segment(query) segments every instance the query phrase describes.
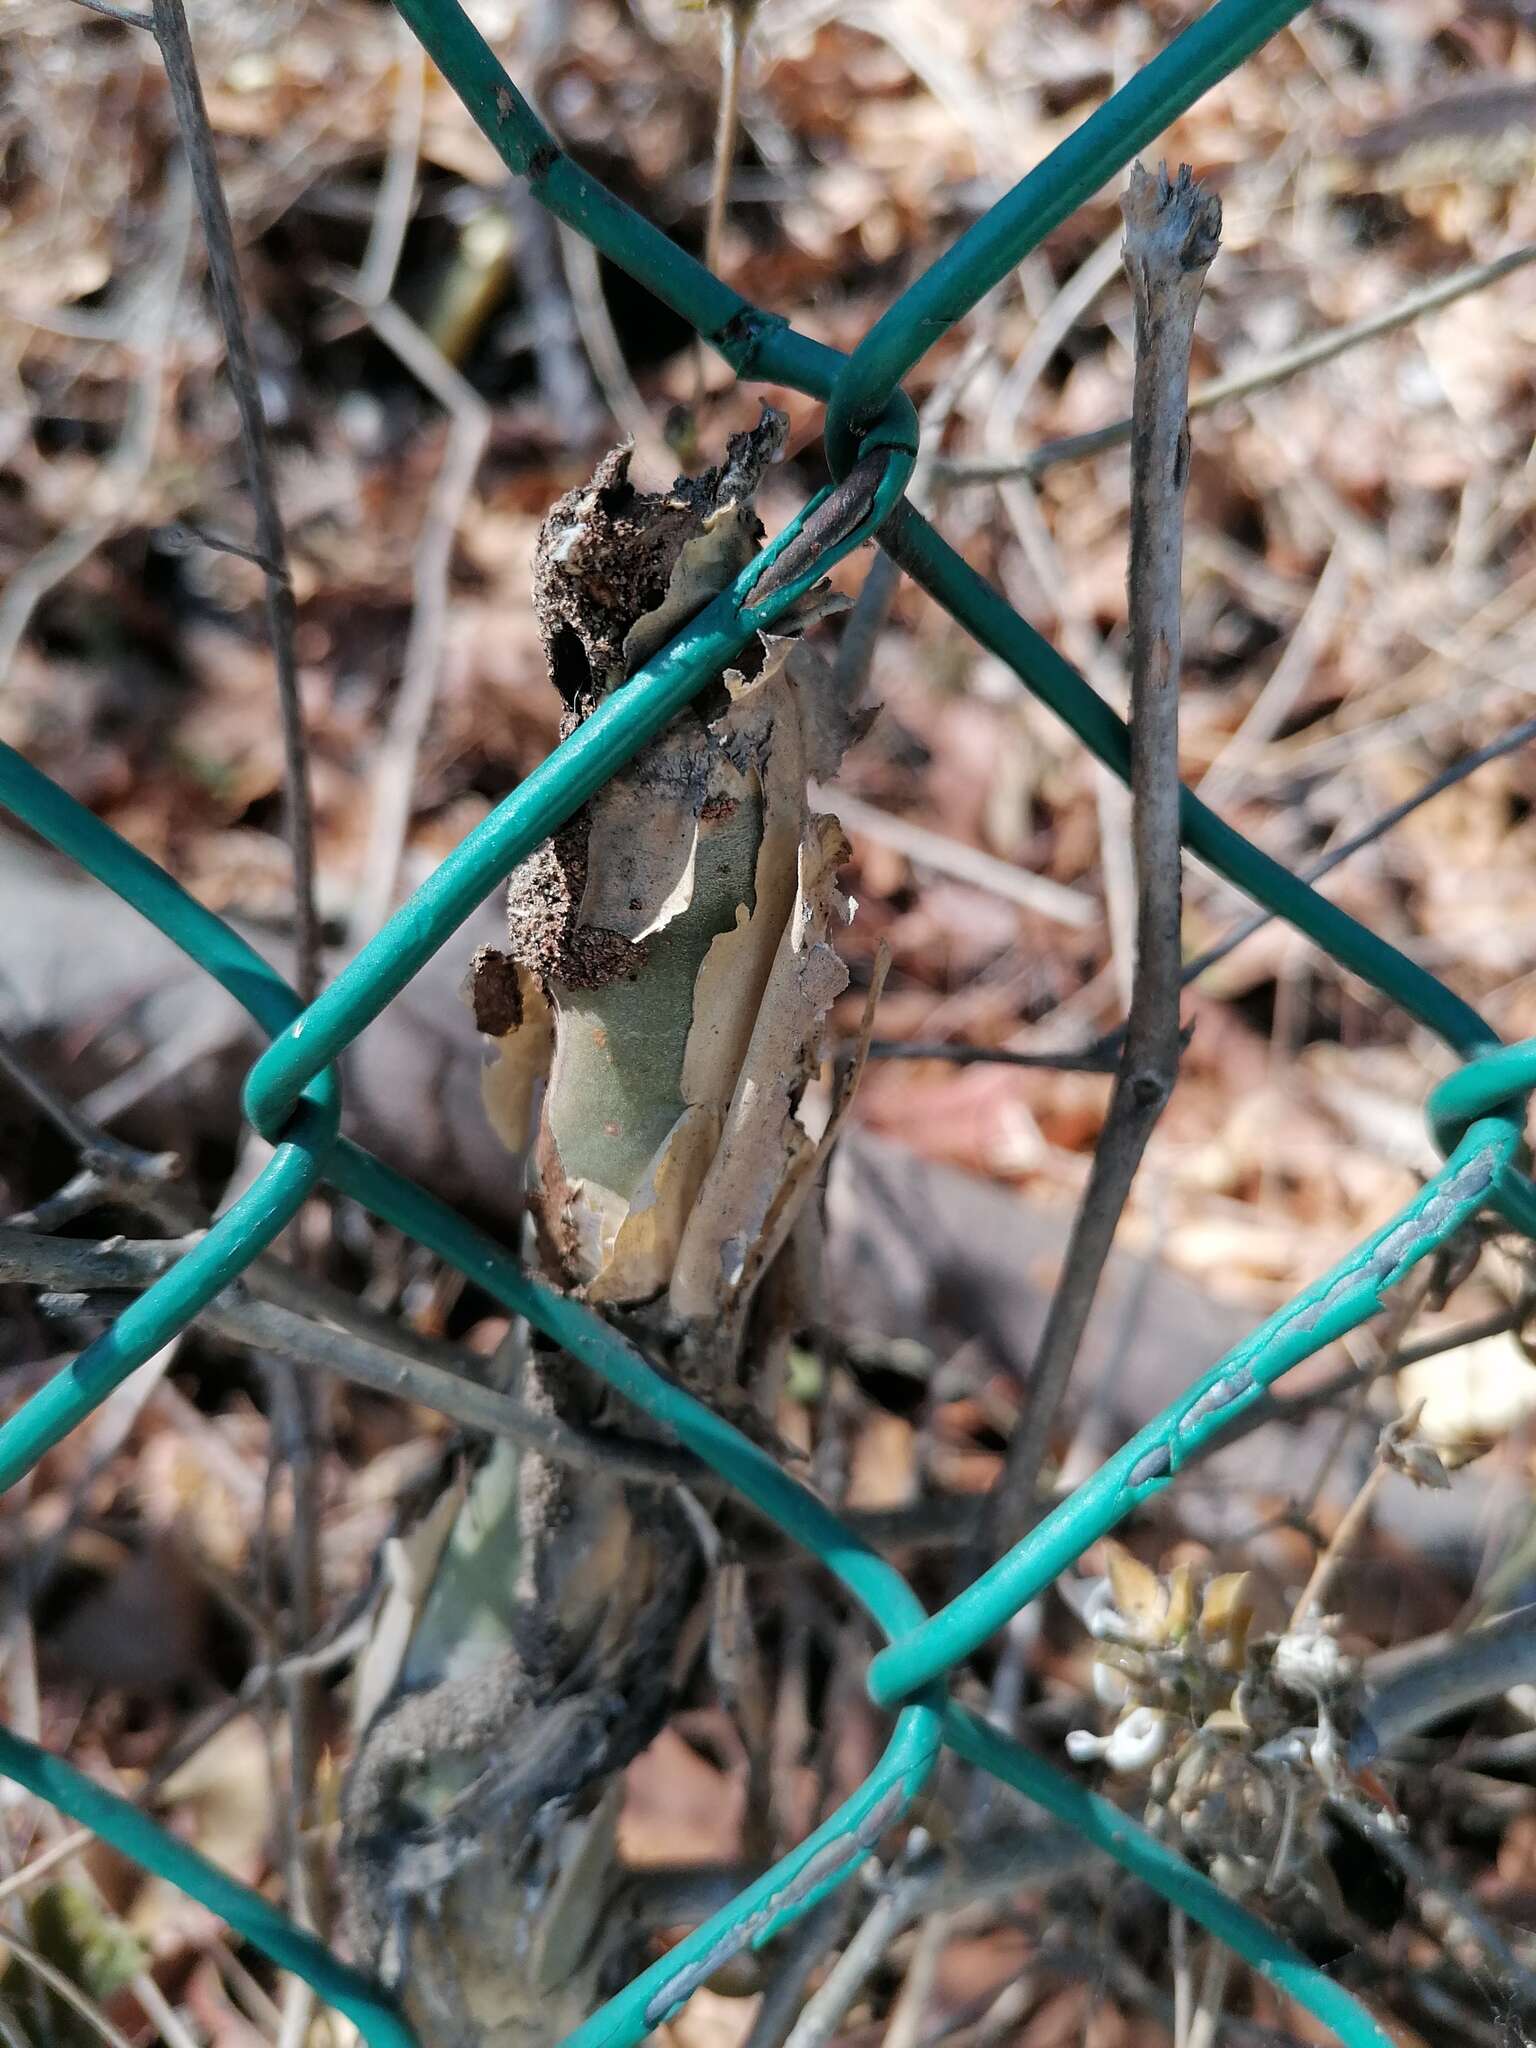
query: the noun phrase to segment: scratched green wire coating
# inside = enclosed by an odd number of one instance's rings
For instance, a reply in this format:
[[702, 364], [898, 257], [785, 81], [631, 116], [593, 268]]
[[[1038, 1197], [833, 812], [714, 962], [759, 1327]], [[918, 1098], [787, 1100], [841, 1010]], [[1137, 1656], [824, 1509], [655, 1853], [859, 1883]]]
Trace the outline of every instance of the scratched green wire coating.
[[[246, 1114], [276, 1149], [244, 1197], [101, 1337], [0, 1427], [0, 1486], [8, 1487], [247, 1267], [324, 1180], [447, 1260], [657, 1421], [839, 1579], [887, 1639], [869, 1670], [870, 1697], [899, 1711], [884, 1756], [845, 1805], [766, 1875], [646, 1970], [572, 2035], [566, 2048], [626, 2048], [655, 2029], [734, 1953], [760, 1945], [843, 1881], [908, 1808], [945, 1744], [1070, 1825], [1216, 1935], [1351, 2048], [1385, 2048], [1388, 2036], [1343, 1988], [1118, 1809], [945, 1698], [944, 1677], [1295, 1365], [1376, 1313], [1387, 1290], [1485, 1207], [1536, 1237], [1536, 1190], [1522, 1169], [1524, 1108], [1536, 1081], [1536, 1040], [1505, 1048], [1477, 1012], [1442, 983], [1279, 866], [1186, 792], [1181, 820], [1187, 847], [1440, 1037], [1463, 1064], [1432, 1093], [1429, 1125], [1447, 1163], [1404, 1210], [1206, 1373], [988, 1572], [931, 1618], [898, 1573], [754, 1443], [662, 1376], [595, 1311], [542, 1285], [450, 1208], [343, 1137], [333, 1062], [507, 873], [613, 774], [803, 589], [869, 534], [1123, 779], [1130, 768], [1127, 728], [1091, 688], [902, 498], [917, 448], [916, 416], [899, 380], [1021, 258], [1217, 80], [1302, 9], [1303, 0], [1219, 0], [920, 276], [846, 357], [748, 302], [572, 162], [545, 130], [455, 0], [395, 0], [396, 6], [506, 162], [541, 202], [688, 320], [742, 377], [787, 385], [827, 402], [827, 448], [837, 478], [879, 452], [878, 483], [856, 528], [799, 560], [818, 498], [715, 600], [464, 841], [308, 1009], [240, 936], [10, 749], [0, 746], [0, 803], [119, 894], [235, 996], [273, 1041], [246, 1079]], [[390, 1996], [134, 1807], [35, 1746], [0, 1728], [0, 1772], [84, 1823], [124, 1854], [179, 1886], [352, 2020], [370, 2048], [416, 2048]], [[753, 587], [780, 560], [782, 584], [753, 605]]]

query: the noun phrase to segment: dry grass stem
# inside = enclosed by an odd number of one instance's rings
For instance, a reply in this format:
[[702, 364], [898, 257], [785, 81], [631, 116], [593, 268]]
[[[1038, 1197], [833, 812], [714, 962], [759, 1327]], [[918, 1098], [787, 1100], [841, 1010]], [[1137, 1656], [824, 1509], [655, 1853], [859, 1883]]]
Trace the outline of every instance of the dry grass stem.
[[371, 327], [447, 412], [451, 424], [421, 527], [413, 563], [413, 601], [399, 684], [374, 764], [368, 841], [347, 931], [347, 949], [353, 952], [377, 932], [395, 905], [401, 859], [411, 815], [418, 759], [437, 696], [445, 654], [452, 552], [490, 433], [491, 413], [483, 399], [414, 322], [389, 298], [372, 304], [361, 298], [362, 277], [358, 278], [358, 298]]
[[[1189, 412], [1207, 412], [1227, 401], [1258, 394], [1495, 283], [1536, 261], [1536, 244], [1527, 244], [1494, 259], [1470, 266], [1426, 286], [1372, 316], [1318, 334], [1274, 356], [1200, 386], [1189, 394]], [[1133, 418], [1126, 417], [1085, 433], [1045, 443], [1027, 454], [1015, 457], [954, 459], [940, 463], [939, 474], [950, 485], [994, 483], [1013, 478], [1035, 479], [1061, 463], [1081, 460], [1127, 444], [1132, 439]]]

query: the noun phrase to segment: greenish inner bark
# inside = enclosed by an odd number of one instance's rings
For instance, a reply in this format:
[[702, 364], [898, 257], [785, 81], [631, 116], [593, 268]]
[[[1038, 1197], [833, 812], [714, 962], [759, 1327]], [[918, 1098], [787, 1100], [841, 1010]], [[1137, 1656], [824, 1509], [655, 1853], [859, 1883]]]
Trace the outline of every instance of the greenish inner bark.
[[628, 1200], [636, 1193], [652, 1160], [685, 1108], [682, 1090], [684, 1053], [693, 1020], [694, 988], [700, 967], [715, 937], [735, 927], [738, 906], [753, 907], [756, 864], [762, 828], [762, 804], [755, 791], [722, 819], [700, 823], [692, 901], [685, 911], [647, 941], [644, 968], [597, 991], [553, 988], [558, 1017], [558, 1050], [549, 1103], [549, 1122], [567, 1178], [594, 1182]]

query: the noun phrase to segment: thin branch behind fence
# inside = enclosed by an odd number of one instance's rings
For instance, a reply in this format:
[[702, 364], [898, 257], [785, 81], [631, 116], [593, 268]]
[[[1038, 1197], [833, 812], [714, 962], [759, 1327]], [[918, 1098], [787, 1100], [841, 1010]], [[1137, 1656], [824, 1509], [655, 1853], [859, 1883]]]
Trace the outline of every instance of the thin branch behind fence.
[[1123, 1208], [1149, 1137], [1175, 1084], [1180, 1050], [1180, 931], [1181, 887], [1178, 734], [1183, 506], [1188, 470], [1187, 395], [1194, 320], [1205, 273], [1220, 241], [1220, 205], [1183, 170], [1173, 184], [1136, 166], [1125, 199], [1126, 263], [1135, 296], [1137, 348], [1129, 577], [1132, 660], [1132, 832], [1137, 888], [1136, 960], [1126, 1042], [1105, 1125], [1036, 1356], [1025, 1411], [988, 1510], [992, 1543], [999, 1549], [1021, 1532], [1031, 1515], [1038, 1475]]

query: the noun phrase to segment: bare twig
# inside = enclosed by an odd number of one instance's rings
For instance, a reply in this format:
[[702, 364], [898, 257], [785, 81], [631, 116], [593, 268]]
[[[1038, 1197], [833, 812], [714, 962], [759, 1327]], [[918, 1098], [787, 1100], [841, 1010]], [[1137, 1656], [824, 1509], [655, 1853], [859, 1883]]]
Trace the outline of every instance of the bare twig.
[[[703, 245], [703, 262], [718, 275], [732, 175], [738, 145], [741, 94], [746, 46], [758, 0], [705, 0], [720, 14], [720, 82]], [[693, 345], [694, 411], [702, 409], [706, 397], [709, 347], [700, 335]]]
[[[1381, 813], [1362, 828], [1298, 871], [1300, 880], [1314, 883], [1390, 832], [1409, 815], [1488, 764], [1536, 741], [1535, 718], [1524, 721], [1501, 737], [1477, 749], [1424, 783], [1416, 792]], [[1273, 920], [1274, 912], [1259, 910], [1236, 924], [1220, 939], [1187, 961], [1181, 971], [1181, 986], [1187, 987], [1231, 954], [1242, 943]], [[1123, 1026], [1068, 1057], [1089, 1059], [1116, 1053], [1124, 1038]], [[986, 1060], [990, 1055], [983, 1049], [966, 1049], [966, 1060]], [[933, 1057], [949, 1056], [935, 1049]]]
[[1367, 1699], [1365, 1741], [1358, 1738], [1351, 1753], [1362, 1757], [1389, 1753], [1396, 1743], [1439, 1720], [1521, 1685], [1536, 1683], [1536, 1604], [1524, 1606], [1468, 1634], [1433, 1637], [1374, 1660], [1367, 1668], [1368, 1682], [1381, 1675]]
[[[267, 432], [230, 220], [183, 0], [153, 0], [153, 23], [196, 193], [232, 392], [238, 410], [256, 547], [262, 557], [266, 612], [275, 670], [284, 762], [285, 825], [293, 871], [295, 988], [305, 1005], [319, 992], [322, 940], [315, 899], [315, 838], [307, 745], [295, 639], [295, 604]], [[319, 1480], [326, 1436], [317, 1389], [286, 1362], [267, 1368], [272, 1414], [271, 1458], [287, 1467], [293, 1517], [287, 1547], [289, 1638], [308, 1641], [317, 1629], [321, 1604]], [[308, 1834], [319, 1755], [312, 1685], [300, 1677], [284, 1688], [290, 1730], [288, 1865], [292, 1910], [311, 1926], [322, 1927], [317, 1866]], [[304, 2028], [313, 1994], [297, 1979], [289, 1993], [283, 2048]]]
[[883, 2039], [883, 2048], [918, 2048], [924, 2016], [931, 1997], [943, 1948], [951, 1929], [951, 1915], [939, 1912], [925, 1917], [919, 1927], [905, 1974], [888, 2019]]
[[158, 1184], [175, 1179], [181, 1171], [181, 1161], [172, 1153], [150, 1154], [111, 1136], [78, 1111], [74, 1104], [23, 1059], [9, 1035], [0, 1031], [0, 1070], [79, 1152], [89, 1171], [102, 1180], [111, 1176]]
[[888, 623], [901, 572], [891, 556], [877, 549], [844, 625], [834, 662], [833, 685], [835, 702], [851, 705], [858, 703], [867, 684], [877, 645]]
[[[288, 567], [286, 535], [277, 501], [269, 447], [230, 221], [182, 0], [154, 0], [153, 21], [196, 193], [231, 385], [239, 417], [255, 537], [252, 555], [261, 568], [276, 681], [284, 761], [285, 824], [294, 877], [294, 983], [306, 1003], [319, 991], [322, 936], [315, 905], [315, 849], [307, 747], [295, 647], [295, 607]], [[325, 1432], [315, 1385], [306, 1383], [289, 1360], [262, 1360], [273, 1420], [269, 1487], [280, 1463], [289, 1473], [292, 1509], [287, 1551], [290, 1637], [307, 1641], [317, 1629], [321, 1602], [319, 1482]], [[302, 1675], [284, 1685], [290, 1730], [287, 1854], [291, 1908], [303, 1922], [321, 1927], [316, 1847], [308, 1830], [319, 1758], [313, 1685]], [[290, 1979], [281, 2048], [289, 2048], [308, 2025], [314, 1995], [300, 1979]]]
[[806, 2005], [785, 2048], [825, 2048], [895, 1938], [918, 1920], [1055, 1880], [1095, 1858], [1098, 1852], [1065, 1829], [1034, 1827], [1021, 1836], [1016, 1831], [961, 1849], [948, 1859], [913, 1842], [824, 1981]]
[[87, 2027], [112, 2048], [133, 2048], [128, 2039], [107, 2017], [98, 2004], [34, 1946], [9, 1926], [3, 1936], [4, 1947], [80, 2017]]
[[825, 2048], [839, 2029], [843, 2019], [899, 1932], [922, 1910], [913, 1906], [919, 1888], [910, 1877], [893, 1879], [879, 1895], [819, 1989], [807, 2003], [788, 2039], [785, 2048]]
[[1173, 2012], [1174, 2018], [1173, 2035], [1175, 2048], [1188, 2048], [1188, 2037], [1194, 2003], [1194, 1993], [1188, 1917], [1179, 1909], [1170, 1909], [1169, 1918], [1171, 1962], [1174, 1988]]
[[425, 80], [421, 46], [401, 22], [402, 76], [392, 115], [390, 148], [361, 268], [350, 285], [337, 281], [337, 288], [449, 415], [449, 431], [424, 515], [413, 561], [413, 605], [398, 688], [374, 763], [368, 840], [346, 934], [349, 951], [372, 938], [392, 909], [407, 832], [418, 759], [440, 683], [453, 545], [490, 432], [490, 409], [435, 342], [390, 298], [416, 187]]
[[31, 1888], [90, 1844], [96, 1838], [90, 1829], [80, 1828], [62, 1835], [56, 1841], [0, 1880], [0, 1904]]
[[[331, 1672], [355, 1655], [366, 1639], [367, 1622], [366, 1607], [348, 1628], [324, 1642], [284, 1659], [276, 1667], [258, 1663], [250, 1667], [238, 1690], [198, 1717], [187, 1731], [159, 1755], [153, 1767], [124, 1792], [132, 1803], [145, 1808], [186, 1763], [243, 1713], [271, 1681], [298, 1672], [313, 1674]], [[0, 1905], [35, 1888], [53, 1872], [91, 1846], [97, 1838], [92, 1829], [83, 1827], [62, 1832], [54, 1842], [0, 1879]], [[141, 1997], [139, 1979], [131, 1987]], [[151, 2018], [157, 2018], [149, 2003], [145, 2006]]]
[[899, 817], [842, 790], [811, 783], [808, 796], [812, 804], [832, 811], [851, 833], [901, 853], [915, 865], [983, 890], [1062, 924], [1083, 930], [1099, 922], [1098, 906], [1083, 893], [943, 834]]
[[[1318, 880], [1387, 833], [1409, 815], [1480, 768], [1536, 740], [1536, 717], [1525, 721], [1436, 775], [1410, 796], [1385, 810], [1363, 828], [1299, 871], [1301, 879], [1310, 883]], [[1229, 955], [1240, 943], [1271, 921], [1273, 913], [1262, 911], [1248, 917], [1186, 964], [1182, 979], [1187, 985]]]
[[149, 1971], [145, 1970], [136, 1974], [129, 1982], [128, 1988], [161, 2038], [164, 2048], [198, 2048], [198, 2044], [189, 2029]]
[[399, 52], [399, 78], [392, 105], [389, 144], [362, 263], [357, 274], [355, 297], [364, 308], [381, 304], [391, 295], [415, 200], [425, 95], [426, 61], [424, 51], [402, 16], [396, 23], [396, 39]]
[[1289, 639], [1280, 658], [1246, 715], [1202, 776], [1198, 788], [1203, 800], [1214, 803], [1230, 784], [1233, 777], [1284, 724], [1305, 691], [1319, 659], [1331, 637], [1347, 595], [1352, 566], [1349, 552], [1342, 543], [1334, 546], [1312, 590], [1307, 606]]
[[720, 0], [721, 32], [721, 82], [710, 191], [706, 217], [703, 257], [706, 266], [718, 274], [729, 189], [737, 142], [743, 63], [747, 37], [758, 0]]
[[[1357, 322], [1324, 331], [1272, 357], [1198, 387], [1189, 398], [1190, 413], [1206, 412], [1228, 400], [1258, 393], [1479, 290], [1536, 260], [1536, 244], [1528, 244], [1490, 261], [1462, 269]], [[1029, 453], [1014, 457], [941, 461], [939, 474], [950, 485], [990, 483], [1012, 478], [1034, 479], [1060, 463], [1086, 458], [1128, 443], [1132, 437], [1132, 419], [1124, 418], [1088, 432], [1045, 443]]]
[[1323, 1613], [1327, 1597], [1338, 1571], [1351, 1555], [1367, 1524], [1376, 1495], [1391, 1467], [1383, 1460], [1374, 1464], [1315, 1562], [1307, 1583], [1293, 1610], [1289, 1625], [1292, 1632], [1302, 1629], [1308, 1621]]
[[76, 4], [98, 14], [127, 26], [142, 30], [153, 31], [154, 23], [150, 15], [126, 6], [113, 4], [113, 0], [76, 0]]
[[[1061, 284], [1034, 322], [1026, 343], [1003, 380], [984, 420], [985, 444], [993, 446], [1016, 439], [1019, 418], [1054, 356], [1088, 310], [1122, 269], [1121, 236], [1111, 233]], [[934, 481], [941, 487], [949, 480], [950, 468], [940, 456], [933, 463]]]
[[567, 447], [584, 446], [601, 428], [603, 410], [581, 340], [560, 262], [556, 221], [519, 180], [514, 182], [508, 201], [518, 216], [516, 259], [527, 315], [541, 399], [550, 418], [560, 423]]
[[1188, 2033], [1185, 2048], [1213, 2048], [1221, 2021], [1221, 2015], [1232, 1952], [1220, 1943], [1210, 1943], [1207, 1947], [1206, 1962], [1199, 1997]]
[[[1071, 581], [1036, 493], [1015, 482], [1003, 483], [999, 495], [1031, 573], [1058, 610], [1058, 631], [1063, 650], [1110, 705], [1119, 710], [1126, 709], [1126, 681], [1121, 665], [1086, 614], [1071, 600]], [[1109, 973], [1123, 1006], [1128, 1008], [1132, 986], [1136, 904], [1136, 887], [1129, 829], [1130, 797], [1121, 782], [1103, 763], [1093, 760], [1089, 769], [1097, 816], [1101, 874], [1110, 941]]]
[[576, 325], [594, 377], [607, 408], [622, 430], [633, 440], [638, 454], [660, 474], [669, 477], [676, 467], [672, 451], [658, 430], [629, 370], [604, 292], [598, 251], [585, 237], [559, 222], [557, 229], [559, 253]]
[[158, 529], [156, 539], [163, 549], [179, 554], [185, 554], [196, 548], [205, 548], [212, 552], [225, 553], [253, 564], [267, 573], [281, 573], [279, 566], [271, 562], [258, 547], [221, 531], [212, 530], [189, 518], [182, 518]]
[[959, 1066], [992, 1064], [1028, 1069], [1107, 1074], [1115, 1072], [1119, 1056], [1113, 1048], [1089, 1047], [1080, 1052], [1033, 1052], [943, 1040], [873, 1040], [868, 1047], [869, 1058], [914, 1060], [935, 1059]]
[[294, 600], [287, 567], [286, 537], [277, 502], [265, 422], [235, 252], [233, 233], [182, 0], [154, 0], [152, 22], [165, 67], [202, 221], [214, 296], [225, 344], [229, 377], [239, 416], [257, 548], [265, 562], [266, 608], [276, 670], [285, 764], [286, 827], [294, 873], [295, 983], [306, 1004], [319, 988], [320, 936], [314, 901], [314, 846], [307, 752], [294, 642]]
[[[150, 1283], [200, 1240], [209, 1215], [180, 1179], [175, 1155], [146, 1154], [117, 1140], [31, 1068], [10, 1041], [0, 1035], [0, 1071], [5, 1071], [80, 1149], [87, 1167], [51, 1199], [9, 1219], [10, 1232], [39, 1233], [109, 1201], [152, 1219], [162, 1229], [183, 1234], [170, 1242], [134, 1245], [120, 1257], [123, 1239], [97, 1245], [71, 1240], [78, 1252], [91, 1252], [93, 1263], [77, 1282], [88, 1289], [133, 1289]], [[240, 1284], [248, 1293], [430, 1365], [448, 1358], [464, 1371], [476, 1369], [471, 1354], [445, 1350], [337, 1287], [267, 1251], [246, 1266]]]
[[[699, 1482], [698, 1462], [682, 1453], [626, 1439], [610, 1439], [555, 1423], [469, 1376], [478, 1361], [450, 1346], [431, 1346], [436, 1356], [422, 1356], [421, 1339], [410, 1352], [354, 1332], [334, 1330], [280, 1304], [253, 1297], [242, 1280], [201, 1311], [196, 1321], [227, 1339], [425, 1406], [471, 1429], [512, 1438], [557, 1461], [618, 1471], [636, 1479], [668, 1483], [680, 1476]], [[0, 1282], [79, 1292], [69, 1308], [84, 1311], [100, 1293], [142, 1289], [171, 1268], [190, 1246], [189, 1241], [115, 1241], [99, 1246], [82, 1240], [49, 1238], [0, 1226]]]
[[810, 1977], [826, 1955], [842, 1937], [848, 1923], [854, 1899], [853, 1888], [845, 1885], [820, 1904], [791, 1934], [767, 1984], [743, 2048], [782, 2048], [797, 2021]]
[[1125, 1047], [1100, 1142], [1032, 1370], [1028, 1406], [988, 1510], [995, 1537], [1022, 1526], [1032, 1511], [1037, 1476], [1127, 1195], [1150, 1134], [1174, 1086], [1179, 1058], [1181, 856], [1179, 818], [1178, 732], [1183, 505], [1188, 463], [1187, 402], [1189, 355], [1201, 287], [1219, 241], [1220, 205], [1183, 170], [1173, 183], [1134, 167], [1124, 203], [1127, 265], [1135, 298], [1137, 341], [1129, 590], [1132, 655], [1132, 827], [1138, 895], [1136, 964]]
[[1449, 1913], [1449, 1922], [1433, 1929], [1448, 1944], [1458, 1940], [1476, 1945], [1501, 1974], [1500, 1990], [1516, 1995], [1525, 2007], [1536, 2002], [1536, 1975], [1523, 1964], [1500, 1929], [1467, 1891], [1454, 1883], [1436, 1863], [1399, 1832], [1392, 1819], [1358, 1793], [1339, 1791], [1329, 1796], [1329, 1807], [1398, 1867], [1408, 1881], [1408, 1895], [1423, 1918], [1429, 1900], [1438, 1900]]

